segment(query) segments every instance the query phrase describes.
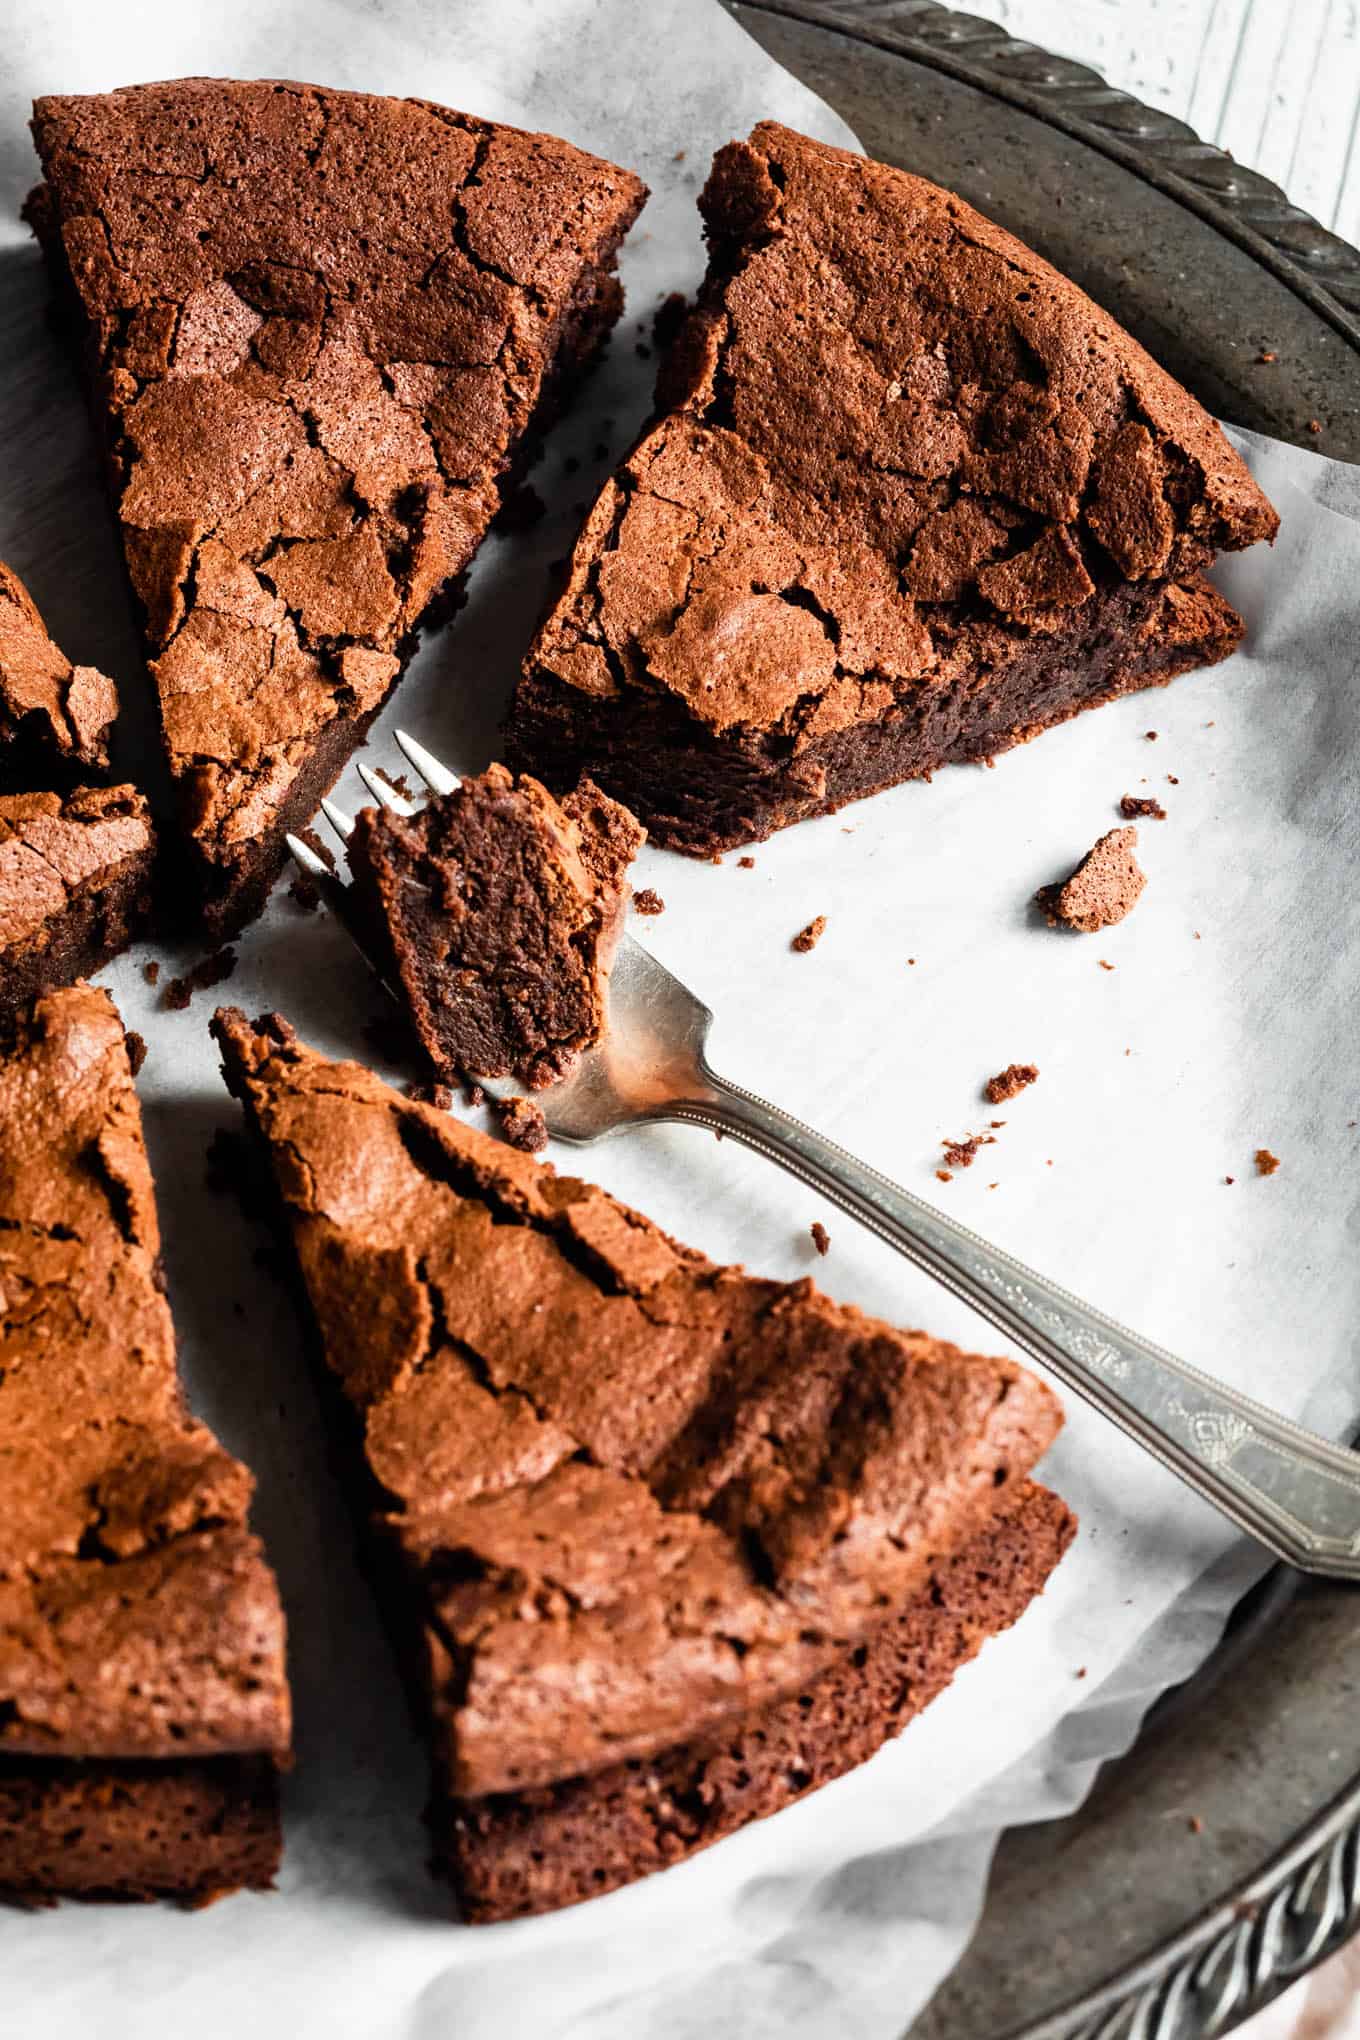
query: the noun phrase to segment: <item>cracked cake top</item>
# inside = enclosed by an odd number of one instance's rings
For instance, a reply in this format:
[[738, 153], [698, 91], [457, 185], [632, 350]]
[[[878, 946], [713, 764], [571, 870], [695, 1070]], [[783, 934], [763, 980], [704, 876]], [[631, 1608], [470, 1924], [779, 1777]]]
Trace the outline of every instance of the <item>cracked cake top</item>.
[[792, 1692], [896, 1610], [934, 1564], [980, 1531], [1003, 1504], [1001, 1488], [1031, 1468], [1060, 1427], [1060, 1405], [1044, 1385], [1009, 1361], [982, 1359], [828, 1301], [808, 1282], [762, 1281], [684, 1247], [601, 1190], [526, 1159], [430, 1107], [399, 1095], [358, 1064], [331, 1062], [300, 1044], [285, 1022], [222, 1011], [213, 1022], [228, 1076], [268, 1154], [327, 1363], [356, 1414], [375, 1512], [416, 1580], [436, 1741], [451, 1790], [471, 1796], [543, 1784], [667, 1746]]
[[[718, 153], [701, 200], [710, 246], [709, 277], [658, 378], [657, 421], [600, 496], [576, 549], [567, 586], [526, 663], [526, 683], [607, 705], [636, 695], [670, 701], [711, 738], [773, 742], [781, 758], [887, 714], [912, 690], [986, 686], [1026, 642], [1060, 630], [1103, 585], [1184, 579], [1222, 550], [1274, 536], [1277, 516], [1215, 423], [1133, 340], [1068, 280], [949, 191], [765, 122]], [[526, 738], [526, 761], [548, 768]]]
[[118, 710], [115, 683], [93, 666], [73, 666], [52, 639], [26, 587], [12, 569], [0, 561], [0, 773], [5, 769], [4, 749], [16, 740], [34, 740], [48, 755], [61, 761], [104, 769], [108, 764], [108, 735]]
[[123, 1030], [108, 995], [85, 984], [45, 996], [0, 1039], [0, 1569], [0, 1752], [151, 1757], [254, 1751], [287, 1752], [290, 1710], [283, 1666], [283, 1620], [274, 1581], [246, 1524], [251, 1477], [184, 1408], [176, 1368], [174, 1333], [160, 1277], [158, 1220]]
[[[517, 445], [620, 308], [612, 257], [646, 193], [635, 177], [547, 135], [524, 133], [429, 104], [283, 83], [190, 79], [93, 96], [40, 98], [32, 122], [46, 181], [30, 201], [30, 216], [81, 317], [131, 581], [143, 608], [164, 734], [211, 921], [223, 929], [257, 911], [282, 855], [279, 830], [305, 821], [396, 677], [431, 598], [463, 571], [489, 523]], [[274, 844], [265, 871], [257, 845]]]

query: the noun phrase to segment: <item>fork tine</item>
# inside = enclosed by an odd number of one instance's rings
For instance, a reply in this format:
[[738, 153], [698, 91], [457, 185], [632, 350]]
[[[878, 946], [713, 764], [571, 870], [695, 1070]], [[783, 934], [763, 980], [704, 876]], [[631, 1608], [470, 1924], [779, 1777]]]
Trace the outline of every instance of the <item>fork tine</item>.
[[319, 880], [330, 875], [329, 869], [322, 858], [307, 844], [296, 835], [288, 834], [285, 839], [287, 847], [294, 861], [305, 875]]
[[397, 729], [393, 733], [398, 746], [409, 763], [433, 794], [440, 797], [456, 790], [460, 783], [458, 777], [449, 771], [438, 759], [401, 729]]
[[323, 797], [320, 802], [321, 812], [342, 843], [347, 843], [353, 831], [353, 821], [346, 813], [328, 798]]
[[381, 807], [399, 816], [408, 817], [416, 812], [415, 806], [400, 795], [381, 778], [379, 774], [362, 762], [357, 762], [357, 770], [365, 786]]

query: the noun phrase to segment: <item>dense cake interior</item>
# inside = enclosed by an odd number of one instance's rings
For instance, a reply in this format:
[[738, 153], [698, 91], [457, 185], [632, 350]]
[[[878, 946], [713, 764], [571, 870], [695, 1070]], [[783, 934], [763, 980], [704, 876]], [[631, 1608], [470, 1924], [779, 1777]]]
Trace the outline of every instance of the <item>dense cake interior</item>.
[[494, 766], [408, 817], [378, 807], [361, 811], [348, 850], [357, 898], [433, 1068], [440, 1078], [515, 1076], [536, 1089], [566, 1074], [580, 1053], [598, 1041], [605, 1023], [607, 977], [628, 897], [626, 872], [644, 837], [631, 815], [588, 783], [558, 803], [536, 780]]
[[13, 1014], [41, 992], [89, 976], [123, 948], [145, 924], [150, 910], [155, 843], [147, 803], [135, 786], [79, 788], [64, 797], [51, 793], [0, 795], [0, 1014]]

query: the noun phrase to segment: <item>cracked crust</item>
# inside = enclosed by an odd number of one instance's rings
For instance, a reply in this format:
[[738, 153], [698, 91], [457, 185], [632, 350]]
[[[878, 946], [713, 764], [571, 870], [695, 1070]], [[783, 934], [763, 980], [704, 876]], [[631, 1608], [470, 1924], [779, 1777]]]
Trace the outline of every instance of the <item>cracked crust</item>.
[[1009, 1362], [978, 1358], [831, 1303], [808, 1282], [764, 1282], [687, 1249], [598, 1189], [522, 1158], [349, 1064], [332, 1063], [298, 1043], [286, 1023], [221, 1011], [213, 1022], [228, 1077], [269, 1160], [326, 1365], [344, 1393], [366, 1469], [367, 1498], [399, 1583], [388, 1599], [434, 1748], [436, 1827], [446, 1826], [450, 1804], [539, 1789], [716, 1735], [801, 1690], [877, 1632], [950, 1556], [984, 1535], [1060, 1426], [1059, 1404], [1042, 1384]]
[[40, 759], [50, 769], [52, 764], [108, 769], [108, 735], [117, 712], [117, 694], [113, 681], [93, 667], [73, 666], [52, 640], [26, 587], [12, 569], [0, 560], [0, 773], [9, 778], [17, 776], [18, 760]]
[[431, 105], [289, 84], [195, 80], [36, 102], [33, 127], [46, 178], [28, 212], [78, 317], [132, 585], [139, 599], [203, 917], [219, 939], [259, 910], [283, 859], [282, 832], [304, 823], [396, 681], [423, 616], [457, 585], [522, 459], [619, 314], [614, 254], [646, 195], [637, 178], [549, 136], [523, 133]]
[[[185, 1409], [176, 1370], [173, 1331], [158, 1272], [160, 1234], [122, 1026], [106, 994], [80, 985], [45, 997], [9, 1028], [0, 1062], [0, 1491], [0, 1802], [14, 1776], [40, 1799], [61, 1760], [184, 1760], [250, 1755], [285, 1761], [291, 1736], [282, 1615], [273, 1578], [246, 1523], [251, 1477]], [[27, 1888], [32, 1851], [7, 1849], [0, 1821], [0, 1888]], [[276, 1820], [268, 1852], [254, 1855], [251, 1881], [267, 1881], [278, 1852]], [[187, 1837], [181, 1888], [200, 1886], [203, 1867]]]
[[585, 770], [642, 816], [654, 841], [700, 855], [727, 848], [951, 760], [988, 756], [1093, 703], [1225, 655], [1240, 640], [1241, 621], [1200, 577], [1215, 553], [1274, 536], [1277, 517], [1211, 418], [1076, 287], [946, 191], [767, 123], [719, 152], [702, 199], [711, 256], [705, 288], [660, 372], [657, 421], [600, 496], [576, 548], [566, 587], [525, 662], [509, 726], [508, 753], [557, 787]]
[[379, 807], [361, 810], [347, 848], [358, 907], [368, 918], [391, 983], [400, 987], [419, 1040], [438, 1079], [514, 1076], [535, 1089], [562, 1078], [604, 1031], [608, 974], [629, 896], [626, 873], [646, 834], [627, 811], [587, 782], [560, 804], [535, 780], [495, 765], [407, 818]]
[[91, 975], [126, 946], [146, 920], [150, 908], [155, 842], [147, 804], [135, 786], [78, 789], [62, 797], [50, 792], [0, 796], [0, 1018], [12, 1014], [38, 994]]

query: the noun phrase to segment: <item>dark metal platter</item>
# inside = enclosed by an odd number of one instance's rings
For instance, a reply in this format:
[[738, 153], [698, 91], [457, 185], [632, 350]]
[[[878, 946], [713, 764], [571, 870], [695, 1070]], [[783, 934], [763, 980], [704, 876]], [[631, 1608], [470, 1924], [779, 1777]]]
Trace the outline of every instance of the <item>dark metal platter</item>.
[[[969, 1952], [913, 2028], [913, 2040], [1191, 2040], [1229, 2032], [1360, 1928], [1360, 1597], [1277, 1571], [1244, 1604], [1211, 1662], [1153, 1712], [1132, 1752], [1110, 1766], [1074, 1817], [1010, 1832], [997, 1853], [983, 1919]], [[993, 25], [924, 0], [724, 0], [746, 31], [845, 117], [869, 152], [954, 189], [1077, 279], [1220, 417], [1360, 463], [1360, 255], [1292, 206], [1279, 189], [1079, 65], [1015, 41]]]

